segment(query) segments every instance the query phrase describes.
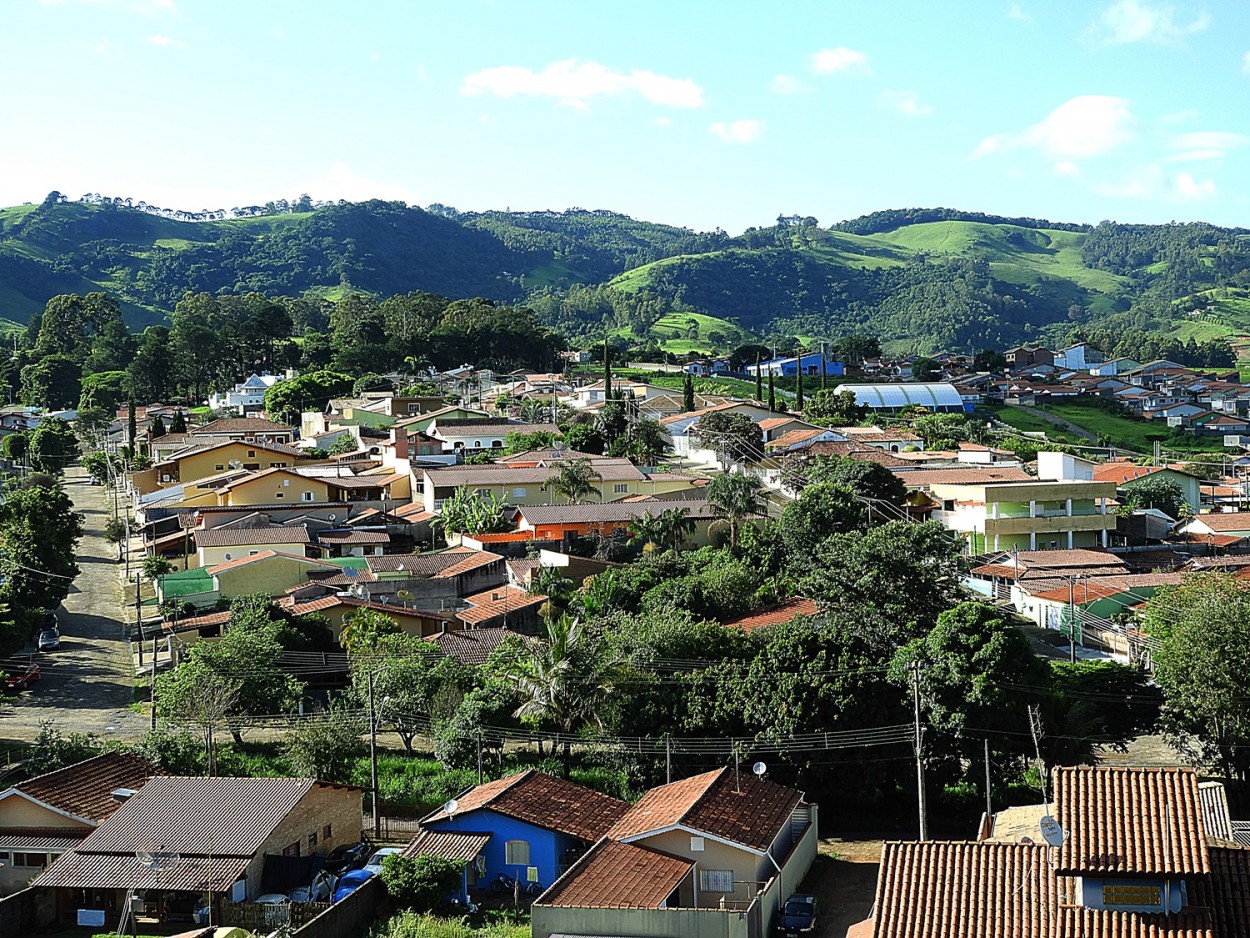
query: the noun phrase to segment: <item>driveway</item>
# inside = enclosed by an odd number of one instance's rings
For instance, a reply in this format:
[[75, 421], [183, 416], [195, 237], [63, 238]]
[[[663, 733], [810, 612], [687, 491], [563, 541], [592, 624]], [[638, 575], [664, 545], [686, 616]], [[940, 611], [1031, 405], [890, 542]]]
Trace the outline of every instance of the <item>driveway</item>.
[[80, 571], [60, 612], [62, 638], [59, 650], [39, 654], [31, 643], [21, 654], [32, 655], [42, 666], [42, 678], [37, 684], [0, 707], [0, 741], [31, 741], [37, 736], [42, 721], [54, 720], [62, 733], [85, 732], [130, 740], [138, 739], [148, 727], [148, 719], [127, 709], [133, 700], [132, 661], [120, 616], [121, 584], [114, 546], [104, 540], [103, 527], [111, 511], [111, 500], [106, 500], [104, 487], [90, 485], [88, 474], [75, 465], [67, 470], [63, 483], [77, 510], [84, 513], [85, 529], [77, 558]]

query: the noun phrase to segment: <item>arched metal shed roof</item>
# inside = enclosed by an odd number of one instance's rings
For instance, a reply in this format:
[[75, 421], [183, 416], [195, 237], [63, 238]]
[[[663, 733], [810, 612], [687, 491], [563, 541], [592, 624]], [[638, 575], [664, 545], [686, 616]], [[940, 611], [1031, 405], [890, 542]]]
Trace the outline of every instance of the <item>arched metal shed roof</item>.
[[960, 394], [950, 382], [930, 383], [860, 384], [843, 384], [838, 386], [839, 391], [851, 391], [855, 394], [857, 403], [877, 410], [897, 410], [912, 405], [918, 405], [934, 411], [963, 411], [963, 404]]

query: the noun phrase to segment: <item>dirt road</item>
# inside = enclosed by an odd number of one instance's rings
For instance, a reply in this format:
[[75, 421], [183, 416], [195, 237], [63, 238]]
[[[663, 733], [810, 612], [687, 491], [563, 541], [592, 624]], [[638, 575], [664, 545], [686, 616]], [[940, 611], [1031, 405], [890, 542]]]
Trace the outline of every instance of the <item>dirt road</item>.
[[111, 506], [106, 504], [106, 488], [90, 485], [88, 475], [77, 466], [68, 468], [63, 483], [76, 508], [84, 513], [85, 529], [77, 560], [81, 571], [60, 613], [62, 637], [60, 649], [39, 654], [31, 643], [23, 652], [40, 663], [43, 678], [30, 689], [0, 707], [0, 747], [7, 742], [34, 740], [43, 721], [53, 720], [63, 733], [89, 732], [108, 738], [138, 739], [148, 726], [146, 718], [127, 709], [132, 701], [131, 659], [120, 616], [121, 585], [114, 547], [104, 539], [103, 528]]

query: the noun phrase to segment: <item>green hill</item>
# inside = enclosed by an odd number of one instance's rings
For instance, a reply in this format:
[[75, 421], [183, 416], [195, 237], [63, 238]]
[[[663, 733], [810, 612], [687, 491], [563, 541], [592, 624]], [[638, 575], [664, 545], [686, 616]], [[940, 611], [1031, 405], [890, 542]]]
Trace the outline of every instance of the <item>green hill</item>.
[[[185, 292], [338, 297], [353, 290], [383, 296], [417, 291], [531, 304], [543, 320], [573, 337], [613, 333], [629, 339], [651, 338], [670, 351], [715, 350], [753, 335], [785, 340], [869, 333], [893, 349], [921, 352], [1005, 346], [1028, 340], [1059, 341], [1072, 329], [1144, 330], [1184, 341], [1242, 337], [1250, 328], [1250, 231], [1197, 224], [1089, 226], [934, 209], [889, 210], [820, 229], [812, 218], [790, 217], [736, 236], [660, 225], [605, 211], [463, 213], [439, 204], [424, 209], [383, 201], [323, 205], [310, 211], [277, 211], [227, 219], [222, 211], [167, 217], [104, 200], [90, 203], [53, 200], [0, 210], [0, 318], [22, 323], [57, 293], [103, 290], [117, 297], [133, 326], [162, 320]], [[691, 314], [719, 321], [690, 327]]]

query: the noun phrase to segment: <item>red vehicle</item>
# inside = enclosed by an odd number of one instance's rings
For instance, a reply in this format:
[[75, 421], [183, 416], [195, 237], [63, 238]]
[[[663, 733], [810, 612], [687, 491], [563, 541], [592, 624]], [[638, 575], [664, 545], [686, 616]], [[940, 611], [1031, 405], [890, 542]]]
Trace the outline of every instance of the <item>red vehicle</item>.
[[29, 688], [34, 683], [40, 679], [41, 671], [40, 667], [37, 663], [31, 662], [24, 666], [20, 666], [6, 675], [5, 680], [5, 691], [15, 693]]

